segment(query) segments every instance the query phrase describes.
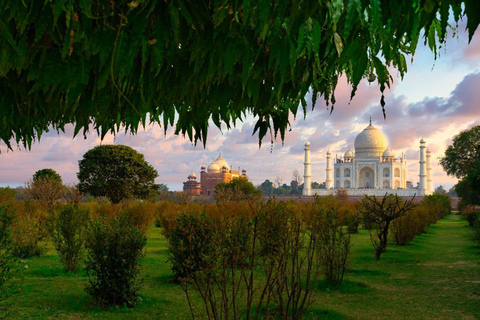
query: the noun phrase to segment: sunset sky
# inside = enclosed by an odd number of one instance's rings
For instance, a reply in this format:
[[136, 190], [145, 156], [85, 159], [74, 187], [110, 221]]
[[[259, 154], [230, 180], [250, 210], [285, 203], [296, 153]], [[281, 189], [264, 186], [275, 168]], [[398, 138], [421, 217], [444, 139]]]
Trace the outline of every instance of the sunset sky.
[[180, 190], [190, 171], [199, 174], [201, 164], [207, 165], [220, 153], [233, 168], [246, 168], [249, 179], [256, 185], [267, 179], [274, 181], [278, 176], [288, 185], [292, 179], [292, 173], [295, 168], [303, 174], [303, 145], [306, 139], [310, 140], [312, 152], [312, 181], [323, 182], [325, 178], [325, 154], [328, 149], [334, 154], [342, 155], [349, 147], [353, 150], [354, 137], [366, 127], [371, 116], [373, 125], [382, 130], [388, 138], [389, 146], [397, 156], [406, 152], [408, 167], [407, 179], [418, 182], [419, 140], [423, 137], [432, 153], [434, 187], [442, 185], [447, 189], [456, 183], [456, 179], [446, 175], [437, 161], [456, 134], [480, 123], [480, 33], [479, 29], [470, 45], [461, 25], [457, 36], [449, 38], [446, 47], [441, 49], [437, 61], [426, 47], [420, 46], [402, 82], [393, 69], [394, 83], [386, 95], [386, 120], [384, 120], [379, 102], [380, 92], [377, 83], [369, 85], [366, 81], [361, 84], [354, 99], [349, 103], [350, 88], [343, 79], [339, 84], [336, 91], [337, 104], [331, 116], [323, 102], [318, 101], [313, 112], [310, 105], [305, 121], [301, 111], [292, 122], [292, 130], [286, 134], [284, 145], [278, 138], [271, 148], [270, 137], [266, 137], [260, 149], [257, 136], [252, 136], [254, 123], [253, 118], [238, 124], [234, 130], [221, 132], [211, 125], [206, 148], [201, 144], [196, 146], [183, 137], [173, 135], [173, 130], [169, 130], [166, 136], [158, 125], [149, 126], [135, 136], [119, 134], [115, 137], [108, 135], [102, 143], [94, 132], [85, 139], [81, 135], [73, 139], [73, 126], [60, 135], [53, 131], [44, 134], [40, 142], [36, 142], [30, 150], [16, 149], [8, 152], [4, 143], [0, 143], [0, 186], [22, 186], [39, 169], [52, 168], [61, 175], [65, 183], [76, 182], [78, 162], [86, 151], [101, 143], [127, 144], [145, 155], [146, 160], [160, 173], [155, 182], [167, 184], [171, 190]]

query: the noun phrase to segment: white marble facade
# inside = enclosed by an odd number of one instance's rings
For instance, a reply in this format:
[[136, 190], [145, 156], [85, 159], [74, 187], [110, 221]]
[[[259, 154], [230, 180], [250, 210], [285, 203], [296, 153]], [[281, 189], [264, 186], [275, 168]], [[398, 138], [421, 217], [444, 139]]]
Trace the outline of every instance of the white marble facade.
[[333, 158], [329, 150], [326, 156], [326, 189], [311, 189], [310, 146], [309, 142], [305, 142], [305, 172], [304, 176], [305, 186], [303, 190], [303, 195], [323, 195], [334, 194], [336, 189], [346, 189], [348, 194], [357, 196], [365, 194], [374, 195], [383, 195], [388, 192], [403, 196], [407, 196], [431, 194], [433, 189], [430, 173], [430, 152], [426, 151], [424, 139], [420, 140], [420, 187], [416, 189], [407, 189], [407, 162], [403, 153], [398, 157], [387, 147], [387, 140], [383, 133], [374, 127], [371, 123], [356, 137], [354, 144], [355, 151], [347, 150], [343, 156]]

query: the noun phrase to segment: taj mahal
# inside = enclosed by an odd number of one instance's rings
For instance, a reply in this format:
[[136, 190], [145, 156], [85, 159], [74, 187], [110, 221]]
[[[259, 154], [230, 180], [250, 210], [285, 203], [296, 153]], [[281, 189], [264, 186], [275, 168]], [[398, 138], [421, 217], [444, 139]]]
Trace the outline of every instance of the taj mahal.
[[308, 140], [305, 144], [304, 181], [303, 196], [335, 194], [337, 189], [346, 189], [349, 195], [355, 196], [370, 195], [382, 196], [387, 193], [402, 196], [420, 196], [432, 194], [433, 190], [430, 161], [431, 155], [430, 151], [426, 149], [426, 144], [422, 137], [420, 141], [420, 157], [419, 184], [418, 188], [407, 188], [407, 162], [404, 153], [396, 158], [394, 152], [388, 148], [387, 139], [383, 133], [372, 125], [371, 120], [369, 124], [354, 140], [354, 151], [348, 149], [342, 157], [333, 158], [329, 150], [326, 154], [326, 178], [325, 189], [311, 189], [311, 180], [310, 144]]

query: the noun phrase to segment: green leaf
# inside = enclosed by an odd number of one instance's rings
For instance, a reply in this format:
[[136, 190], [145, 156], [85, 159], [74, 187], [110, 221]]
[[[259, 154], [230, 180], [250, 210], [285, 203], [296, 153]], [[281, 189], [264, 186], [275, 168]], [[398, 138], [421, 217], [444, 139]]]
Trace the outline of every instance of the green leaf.
[[464, 11], [468, 19], [467, 22], [467, 28], [469, 31], [469, 43], [470, 43], [477, 28], [480, 23], [480, 1], [476, 0], [466, 0], [464, 1], [465, 7], [465, 11]]
[[338, 53], [338, 57], [340, 57], [341, 53], [342, 53], [344, 44], [343, 43], [341, 36], [337, 33], [335, 31], [334, 36], [334, 40], [337, 52]]
[[315, 53], [319, 53], [319, 49], [321, 40], [321, 27], [318, 21], [317, 20], [313, 20], [313, 36], [312, 34], [313, 40], [313, 49]]

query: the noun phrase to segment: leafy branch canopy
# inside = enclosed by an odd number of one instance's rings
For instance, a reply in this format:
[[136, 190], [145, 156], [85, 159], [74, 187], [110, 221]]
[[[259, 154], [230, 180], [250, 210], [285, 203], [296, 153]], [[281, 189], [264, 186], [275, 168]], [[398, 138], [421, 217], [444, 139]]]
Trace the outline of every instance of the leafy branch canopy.
[[335, 101], [334, 90], [341, 75], [345, 75], [352, 87], [352, 98], [362, 78], [378, 82], [384, 104], [383, 92], [392, 80], [387, 67], [394, 66], [402, 78], [407, 69], [407, 58], [413, 56], [421, 36], [434, 53], [445, 42], [450, 12], [456, 22], [466, 17], [470, 41], [480, 21], [480, 2], [476, 0], [333, 0], [329, 1], [307, 0], [163, 0], [1, 0], [0, 5], [0, 137], [10, 148], [12, 140], [27, 147], [52, 127], [57, 131], [64, 130], [66, 124], [74, 123], [76, 135], [94, 128], [102, 137], [109, 132], [117, 133], [122, 127], [133, 134], [148, 122], [158, 123], [166, 130], [170, 126], [193, 141], [205, 143], [210, 118], [218, 128], [224, 123], [228, 129], [251, 112], [257, 120], [255, 131], [260, 139], [270, 132], [283, 138], [289, 123], [288, 116], [290, 112], [296, 115], [300, 106], [306, 111], [305, 95], [311, 90], [313, 106], [318, 97], [333, 105]]

